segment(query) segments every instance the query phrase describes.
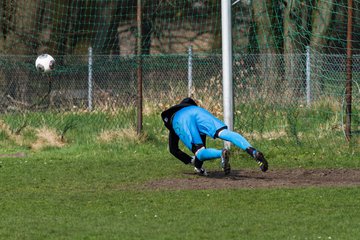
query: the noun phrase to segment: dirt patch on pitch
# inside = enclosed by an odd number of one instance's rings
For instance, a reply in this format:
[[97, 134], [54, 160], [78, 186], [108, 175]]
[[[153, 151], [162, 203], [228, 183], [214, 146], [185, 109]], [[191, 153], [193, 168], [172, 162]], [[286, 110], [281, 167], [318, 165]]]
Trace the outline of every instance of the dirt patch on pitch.
[[223, 172], [217, 171], [210, 172], [209, 177], [201, 177], [188, 172], [182, 173], [187, 177], [181, 178], [163, 179], [146, 183], [145, 187], [149, 189], [166, 189], [173, 190], [196, 189], [233, 189], [244, 188], [248, 189], [255, 188], [283, 188], [306, 187], [335, 187], [360, 186], [360, 169], [279, 169], [275, 170], [270, 170], [266, 173], [256, 170], [233, 170], [230, 175], [225, 176]]

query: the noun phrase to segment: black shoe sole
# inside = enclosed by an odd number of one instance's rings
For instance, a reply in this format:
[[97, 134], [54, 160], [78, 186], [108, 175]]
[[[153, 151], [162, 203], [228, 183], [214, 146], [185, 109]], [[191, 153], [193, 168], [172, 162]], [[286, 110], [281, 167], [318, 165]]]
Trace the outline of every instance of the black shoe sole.
[[261, 171], [266, 172], [268, 169], [268, 164], [263, 155], [261, 152], [257, 152], [256, 155], [256, 159], [257, 163], [259, 166], [261, 170]]

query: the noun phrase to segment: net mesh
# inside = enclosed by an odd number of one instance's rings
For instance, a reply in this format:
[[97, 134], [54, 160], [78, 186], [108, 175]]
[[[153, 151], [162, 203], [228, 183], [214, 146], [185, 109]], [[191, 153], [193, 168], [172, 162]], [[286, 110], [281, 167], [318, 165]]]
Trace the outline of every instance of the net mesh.
[[[68, 113], [89, 113], [98, 112], [111, 113], [111, 121], [105, 123], [99, 120], [99, 127], [117, 128], [136, 124], [136, 110], [139, 52], [136, 40], [141, 36], [142, 75], [145, 110], [156, 113], [190, 95], [199, 100], [202, 105], [221, 118], [222, 114], [221, 8], [219, 0], [142, 1], [142, 15], [141, 34], [138, 30], [138, 7], [135, 1], [105, 0], [101, 1], [89, 0], [74, 1], [64, 0], [3, 0], [0, 7], [0, 111], [3, 119], [10, 115], [19, 114], [19, 125], [24, 122], [28, 113], [50, 112], [64, 116]], [[260, 145], [279, 147], [290, 143], [301, 146], [320, 147], [327, 151], [335, 151], [339, 141], [344, 143], [345, 95], [345, 84], [347, 76], [346, 64], [347, 60], [348, 8], [347, 1], [320, 0], [261, 1], [242, 0], [234, 2], [231, 9], [232, 19], [233, 74], [235, 106], [235, 129]], [[359, 109], [360, 93], [359, 85], [360, 15], [360, 1], [354, 0], [351, 10], [353, 18], [352, 39], [353, 66], [352, 73], [352, 135], [355, 143], [359, 143], [360, 121]], [[36, 72], [34, 64], [37, 55], [49, 52], [56, 60], [56, 70], [46, 75]], [[64, 125], [64, 117], [48, 118], [47, 123]], [[88, 111], [91, 106], [93, 112]]]

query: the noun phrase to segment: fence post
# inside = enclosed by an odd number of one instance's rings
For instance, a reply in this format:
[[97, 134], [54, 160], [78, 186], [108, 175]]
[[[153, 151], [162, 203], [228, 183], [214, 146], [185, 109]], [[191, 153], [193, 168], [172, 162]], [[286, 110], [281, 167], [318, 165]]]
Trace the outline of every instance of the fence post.
[[192, 65], [193, 60], [192, 51], [192, 46], [189, 46], [188, 53], [188, 97], [191, 97], [192, 93], [192, 69], [193, 63]]
[[311, 70], [310, 51], [310, 47], [308, 46], [306, 46], [306, 98], [307, 106], [309, 107], [311, 104]]
[[352, 106], [352, 68], [353, 63], [352, 56], [353, 58], [352, 47], [353, 19], [353, 2], [352, 0], [348, 0], [348, 14], [347, 19], [348, 17], [347, 28], [347, 45], [346, 50], [347, 48], [346, 69], [346, 88], [345, 92], [346, 104], [345, 130], [345, 132], [346, 138], [348, 142], [351, 140], [351, 128]]
[[143, 38], [142, 33], [142, 28], [143, 20], [142, 16], [143, 12], [142, 7], [142, 0], [137, 0], [137, 54], [137, 105], [138, 109], [137, 110], [137, 135], [141, 134], [143, 126], [143, 94], [142, 90], [143, 86], [143, 79], [142, 77], [143, 73], [142, 64], [143, 66], [142, 46], [142, 42]]
[[91, 111], [92, 111], [92, 103], [93, 87], [92, 89], [93, 83], [92, 77], [93, 65], [93, 53], [91, 45], [88, 49], [88, 110]]

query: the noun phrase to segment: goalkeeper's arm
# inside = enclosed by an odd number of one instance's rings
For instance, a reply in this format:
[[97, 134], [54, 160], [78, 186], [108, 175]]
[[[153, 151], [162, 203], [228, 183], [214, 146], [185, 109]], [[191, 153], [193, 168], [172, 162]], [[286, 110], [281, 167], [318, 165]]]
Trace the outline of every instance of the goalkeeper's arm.
[[191, 163], [192, 157], [191, 157], [187, 154], [179, 149], [179, 138], [173, 130], [170, 130], [169, 137], [169, 149], [170, 153], [185, 164], [187, 164]]

